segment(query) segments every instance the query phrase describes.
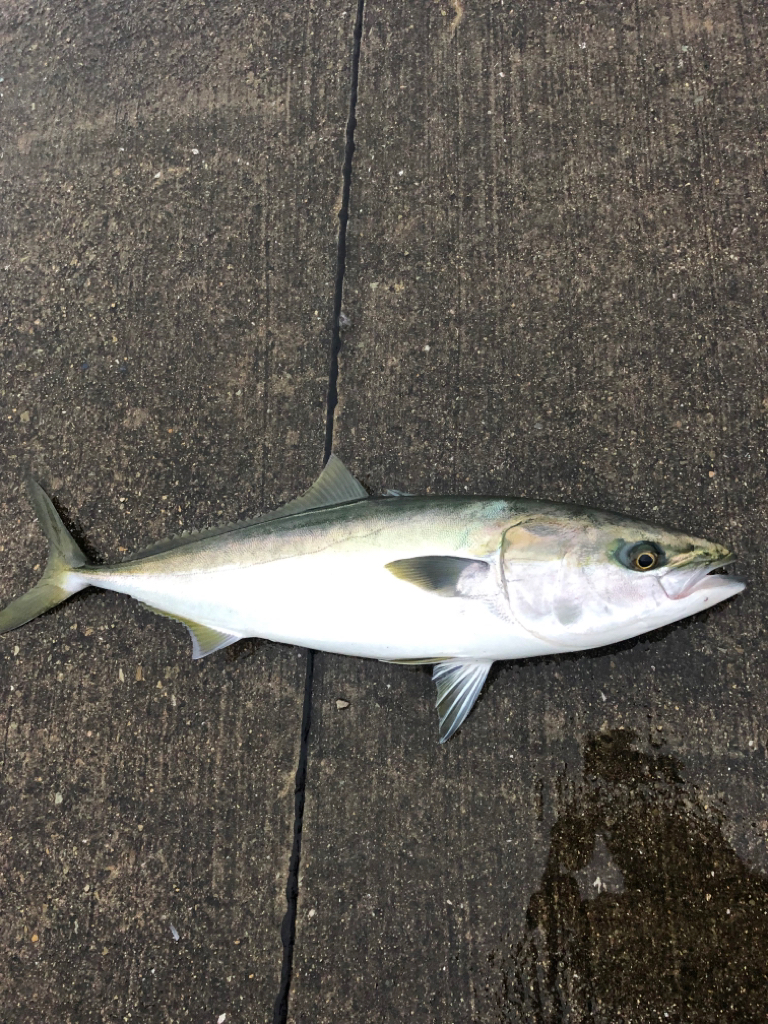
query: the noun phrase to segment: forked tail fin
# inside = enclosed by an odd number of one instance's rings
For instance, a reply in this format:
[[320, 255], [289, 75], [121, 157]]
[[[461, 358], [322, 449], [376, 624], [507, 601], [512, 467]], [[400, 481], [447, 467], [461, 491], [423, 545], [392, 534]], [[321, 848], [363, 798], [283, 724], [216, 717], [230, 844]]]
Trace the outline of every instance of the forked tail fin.
[[13, 601], [0, 612], [0, 634], [13, 630], [59, 604], [73, 594], [90, 586], [75, 570], [90, 563], [66, 528], [48, 496], [35, 480], [28, 478], [27, 483], [30, 498], [42, 528], [49, 542], [49, 555], [43, 577], [30, 591]]

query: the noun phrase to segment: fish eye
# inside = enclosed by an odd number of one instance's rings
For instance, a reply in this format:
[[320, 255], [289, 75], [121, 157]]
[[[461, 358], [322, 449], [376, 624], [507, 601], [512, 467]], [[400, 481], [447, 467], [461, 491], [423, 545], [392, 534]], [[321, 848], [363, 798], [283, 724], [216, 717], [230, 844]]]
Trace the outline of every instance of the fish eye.
[[621, 560], [626, 567], [641, 572], [646, 572], [664, 564], [664, 552], [653, 542], [646, 541], [634, 545], [620, 555]]
[[657, 557], [655, 553], [647, 551], [643, 551], [633, 558], [633, 565], [639, 570], [645, 571], [654, 567], [657, 561]]

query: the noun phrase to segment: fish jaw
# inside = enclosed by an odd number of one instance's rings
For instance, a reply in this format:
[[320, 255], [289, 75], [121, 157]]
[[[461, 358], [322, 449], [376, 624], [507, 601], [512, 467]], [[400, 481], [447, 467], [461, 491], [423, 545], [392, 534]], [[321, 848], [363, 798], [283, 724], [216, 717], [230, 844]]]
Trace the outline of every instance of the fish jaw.
[[668, 600], [664, 603], [667, 610], [675, 615], [667, 621], [677, 621], [682, 618], [698, 613], [729, 599], [742, 592], [747, 585], [741, 577], [713, 573], [713, 569], [701, 568], [705, 571], [697, 570], [695, 576], [679, 587], [674, 595], [670, 594], [664, 580], [658, 581]]
[[677, 569], [660, 576], [659, 583], [668, 598], [675, 600], [681, 600], [700, 590], [707, 591], [728, 590], [728, 594], [718, 597], [719, 602], [742, 591], [747, 584], [740, 578], [721, 574], [715, 575], [716, 571], [734, 563], [735, 558], [731, 553], [727, 553], [718, 560], [704, 562], [686, 569]]
[[701, 557], [688, 566], [670, 568], [666, 573], [662, 571], [657, 580], [659, 594], [663, 595], [660, 605], [666, 616], [665, 624], [702, 612], [739, 594], [746, 588], [746, 582], [740, 577], [719, 572], [734, 563], [736, 557], [724, 547], [713, 547], [706, 557]]

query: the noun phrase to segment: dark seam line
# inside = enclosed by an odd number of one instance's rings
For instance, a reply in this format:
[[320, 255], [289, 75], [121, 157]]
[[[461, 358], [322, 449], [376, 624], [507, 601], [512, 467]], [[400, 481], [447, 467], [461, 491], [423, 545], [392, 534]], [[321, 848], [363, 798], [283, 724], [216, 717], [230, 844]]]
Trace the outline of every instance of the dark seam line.
[[288, 1003], [292, 974], [299, 886], [299, 875], [308, 754], [308, 742], [311, 719], [311, 701], [314, 663], [314, 651], [307, 652], [300, 753], [295, 781], [294, 834], [286, 890], [287, 908], [281, 926], [281, 939], [283, 946], [283, 957], [279, 992], [275, 1002], [273, 1020], [274, 1024], [287, 1024]]
[[341, 345], [341, 327], [340, 323], [346, 262], [346, 237], [349, 212], [353, 156], [355, 151], [354, 136], [356, 125], [356, 112], [363, 18], [364, 0], [359, 0], [354, 35], [349, 113], [347, 121], [345, 155], [342, 172], [343, 180], [342, 200], [339, 215], [339, 224], [332, 332], [329, 363], [329, 383], [327, 397], [324, 463], [328, 461], [332, 452], [335, 411], [338, 399], [338, 358]]
[[[311, 718], [315, 651], [308, 650], [307, 656], [302, 719], [300, 752], [295, 781], [294, 826], [293, 843], [286, 886], [286, 910], [281, 927], [283, 957], [279, 991], [274, 1005], [273, 1024], [287, 1024], [289, 998], [292, 978], [299, 890], [299, 878]], [[364, 0], [358, 0], [357, 14], [354, 28], [349, 110], [346, 131], [345, 153], [342, 171], [343, 185], [339, 224], [332, 330], [329, 355], [329, 373], [326, 414], [324, 464], [329, 460], [333, 446], [334, 415], [338, 399], [338, 357], [341, 345], [341, 331], [340, 322], [346, 261], [346, 235], [349, 213], [357, 97], [363, 21]]]

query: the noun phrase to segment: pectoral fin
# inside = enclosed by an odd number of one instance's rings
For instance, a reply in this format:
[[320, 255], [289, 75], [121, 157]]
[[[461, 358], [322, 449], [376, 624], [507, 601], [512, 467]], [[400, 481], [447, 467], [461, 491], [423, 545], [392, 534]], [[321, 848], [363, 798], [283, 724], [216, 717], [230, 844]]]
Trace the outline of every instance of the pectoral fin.
[[193, 645], [193, 660], [197, 660], [237, 642], [243, 636], [229, 633], [170, 613], [145, 602], [141, 602], [146, 608], [155, 613], [179, 622], [186, 626], [190, 633]]
[[418, 556], [413, 558], [399, 559], [386, 564], [386, 568], [399, 579], [431, 592], [444, 596], [456, 596], [461, 593], [469, 593], [473, 586], [485, 580], [491, 567], [484, 561], [453, 556]]
[[445, 743], [459, 728], [467, 717], [480, 693], [492, 664], [492, 661], [447, 661], [436, 665], [433, 671], [433, 680], [437, 686], [437, 707], [439, 716], [440, 732], [440, 743]]

